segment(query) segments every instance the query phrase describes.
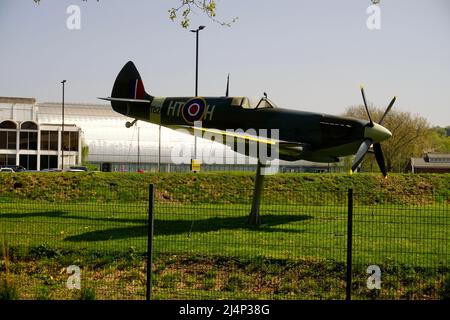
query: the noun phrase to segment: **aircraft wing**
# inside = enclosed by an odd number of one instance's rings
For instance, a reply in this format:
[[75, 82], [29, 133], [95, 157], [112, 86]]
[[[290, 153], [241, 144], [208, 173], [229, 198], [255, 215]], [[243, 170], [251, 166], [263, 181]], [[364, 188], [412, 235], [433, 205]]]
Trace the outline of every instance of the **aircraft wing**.
[[274, 145], [276, 144], [280, 141], [278, 140], [265, 137], [260, 137], [248, 134], [228, 131], [217, 129], [197, 127], [188, 127], [193, 130], [194, 134], [197, 131], [204, 133], [208, 133], [216, 135], [221, 135], [222, 137], [223, 138], [230, 137], [250, 142], [251, 141], [268, 144], [269, 145]]
[[202, 137], [205, 133], [209, 133], [215, 135], [220, 135], [222, 138], [222, 143], [226, 145], [226, 138], [229, 137], [242, 140], [247, 144], [251, 142], [265, 143], [269, 146], [278, 145], [281, 158], [292, 159], [297, 160], [304, 151], [309, 149], [309, 144], [303, 143], [286, 141], [282, 140], [265, 137], [260, 137], [248, 134], [237, 132], [227, 131], [218, 129], [198, 127], [188, 126], [181, 126], [188, 130], [192, 133], [198, 132], [202, 133]]

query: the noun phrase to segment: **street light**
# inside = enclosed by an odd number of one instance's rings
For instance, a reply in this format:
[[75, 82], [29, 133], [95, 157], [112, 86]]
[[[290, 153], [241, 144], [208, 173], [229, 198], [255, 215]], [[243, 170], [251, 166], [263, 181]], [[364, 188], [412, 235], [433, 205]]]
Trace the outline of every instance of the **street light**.
[[[196, 71], [195, 90], [195, 95], [197, 98], [198, 94], [198, 63], [199, 35], [199, 31], [203, 30], [206, 27], [204, 26], [200, 26], [195, 30], [190, 30], [191, 32], [196, 33]], [[197, 157], [197, 138], [195, 135], [194, 154], [195, 160]]]
[[64, 81], [61, 81], [62, 85], [62, 125], [61, 144], [61, 149], [62, 155], [61, 168], [63, 171], [64, 167], [64, 104], [65, 86], [66, 80], [62, 80]]

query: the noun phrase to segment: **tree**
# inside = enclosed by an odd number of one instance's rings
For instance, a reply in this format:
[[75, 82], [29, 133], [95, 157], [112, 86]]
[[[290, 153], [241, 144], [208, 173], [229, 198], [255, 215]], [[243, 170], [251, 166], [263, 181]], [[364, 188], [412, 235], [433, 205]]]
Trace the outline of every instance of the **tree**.
[[[216, 19], [217, 0], [179, 0], [180, 3], [178, 7], [174, 7], [169, 9], [169, 17], [172, 21], [176, 21], [181, 13], [181, 19], [180, 23], [183, 28], [188, 28], [190, 24], [190, 18], [191, 14], [197, 10], [204, 14], [208, 17], [213, 21], [223, 26], [231, 26], [231, 24], [237, 21], [238, 17], [233, 18], [230, 22], [226, 22]], [[38, 4], [42, 1], [40, 0], [32, 0]], [[88, 0], [81, 0], [86, 1]]]
[[88, 162], [89, 151], [89, 147], [86, 143], [85, 145], [84, 139], [82, 143], [81, 161], [83, 165], [86, 165]]
[[450, 153], [450, 137], [447, 136], [446, 128], [436, 127], [434, 127], [430, 129], [430, 146], [429, 148], [431, 152], [446, 153]]
[[[392, 132], [392, 138], [382, 142], [383, 153], [385, 158], [387, 170], [400, 172], [404, 170], [410, 158], [421, 156], [423, 152], [428, 150], [430, 146], [430, 129], [427, 120], [419, 115], [414, 115], [408, 112], [398, 111], [394, 109], [388, 113], [382, 125]], [[344, 115], [361, 119], [368, 119], [364, 106], [360, 105], [347, 108]], [[362, 165], [362, 169], [366, 171], [371, 171], [376, 170], [377, 166], [373, 156], [367, 155]], [[385, 110], [371, 106], [370, 111], [372, 119], [376, 122], [383, 114]]]
[[171, 8], [169, 11], [169, 17], [173, 22], [178, 18], [177, 14], [181, 11], [181, 23], [180, 23], [183, 28], [188, 28], [190, 24], [190, 14], [196, 9], [197, 9], [208, 17], [215, 22], [223, 26], [231, 26], [231, 24], [237, 21], [238, 17], [233, 18], [230, 22], [226, 22], [216, 19], [216, 0], [180, 0], [180, 5], [176, 8]]

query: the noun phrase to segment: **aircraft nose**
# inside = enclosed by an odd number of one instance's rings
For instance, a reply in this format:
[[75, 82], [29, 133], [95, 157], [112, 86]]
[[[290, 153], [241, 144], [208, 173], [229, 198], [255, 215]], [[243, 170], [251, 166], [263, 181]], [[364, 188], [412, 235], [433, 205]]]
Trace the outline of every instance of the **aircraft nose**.
[[370, 126], [366, 126], [364, 134], [365, 138], [370, 139], [375, 143], [383, 141], [391, 137], [393, 135], [392, 134], [389, 130], [382, 126], [376, 123], [371, 127]]

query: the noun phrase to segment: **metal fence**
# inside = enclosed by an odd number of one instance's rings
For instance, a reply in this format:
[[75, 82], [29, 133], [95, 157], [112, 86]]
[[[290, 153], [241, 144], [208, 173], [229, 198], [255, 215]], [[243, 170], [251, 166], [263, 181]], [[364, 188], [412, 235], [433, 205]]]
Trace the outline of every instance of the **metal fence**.
[[157, 299], [347, 299], [439, 299], [450, 296], [450, 211], [448, 194], [439, 195], [431, 191], [418, 195], [395, 195], [364, 192], [319, 191], [301, 192], [289, 190], [284, 186], [279, 190], [265, 189], [261, 209], [262, 224], [258, 227], [248, 226], [247, 219], [250, 209], [252, 190], [214, 190], [220, 195], [209, 201], [203, 192], [187, 193], [185, 200], [171, 201], [160, 201], [155, 203], [153, 248], [155, 258], [153, 296]]
[[[225, 185], [211, 191], [204, 186], [179, 186], [175, 193], [157, 189], [152, 196], [145, 185], [138, 190], [110, 185], [92, 191], [82, 190], [84, 196], [67, 198], [64, 193], [50, 195], [34, 194], [0, 197], [0, 233], [1, 253], [0, 296], [25, 299], [145, 299], [151, 293], [151, 299], [347, 299], [351, 290], [351, 299], [441, 299], [450, 296], [450, 200], [447, 194], [428, 192], [418, 195], [392, 196], [388, 191], [383, 194], [316, 190], [298, 192], [285, 187], [265, 189], [260, 211], [262, 222], [260, 226], [247, 225], [252, 195], [252, 189], [230, 189]], [[151, 278], [147, 273], [150, 258]], [[152, 226], [153, 236], [148, 236]], [[152, 246], [152, 255], [147, 254]], [[145, 288], [151, 285], [151, 292]]]
[[0, 296], [12, 294], [12, 298], [27, 299], [145, 299], [148, 205], [148, 195], [147, 188], [131, 189], [118, 189], [114, 184], [103, 188], [98, 188], [81, 198], [69, 197], [62, 191], [46, 195], [28, 194], [35, 199], [0, 197], [0, 250], [2, 258], [0, 268]]

